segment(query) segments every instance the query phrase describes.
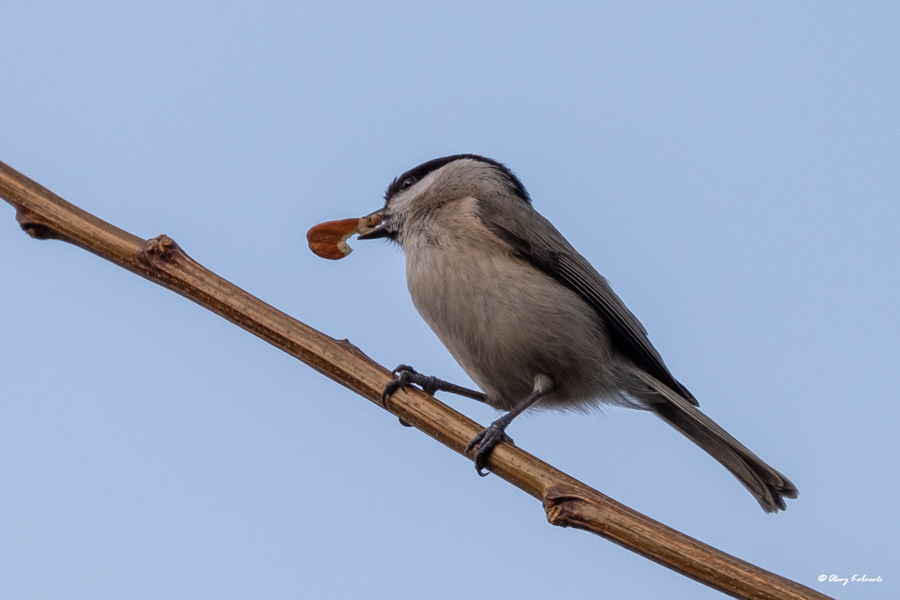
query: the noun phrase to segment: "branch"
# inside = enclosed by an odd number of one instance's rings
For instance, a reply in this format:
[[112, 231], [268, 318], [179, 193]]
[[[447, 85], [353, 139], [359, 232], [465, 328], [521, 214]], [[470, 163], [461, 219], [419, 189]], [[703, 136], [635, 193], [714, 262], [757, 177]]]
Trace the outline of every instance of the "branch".
[[[338, 341], [290, 317], [202, 267], [165, 235], [145, 241], [89, 214], [0, 162], [0, 196], [15, 207], [20, 228], [36, 239], [63, 239], [182, 295], [216, 313], [298, 359], [319, 372], [380, 406], [381, 391], [392, 375], [346, 340]], [[502, 442], [490, 455], [489, 470], [542, 502], [550, 524], [590, 531], [695, 580], [737, 598], [782, 600], [823, 599], [827, 596], [738, 559], [661, 524], [618, 503], [511, 444]], [[482, 427], [422, 391], [409, 388], [393, 395], [385, 409], [462, 455], [467, 444]]]

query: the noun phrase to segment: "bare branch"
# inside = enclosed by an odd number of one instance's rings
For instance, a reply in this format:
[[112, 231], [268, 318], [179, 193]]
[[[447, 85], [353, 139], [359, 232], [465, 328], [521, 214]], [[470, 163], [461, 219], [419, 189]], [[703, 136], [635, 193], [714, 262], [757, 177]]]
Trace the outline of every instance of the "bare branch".
[[[328, 377], [381, 406], [381, 391], [392, 375], [347, 341], [338, 341], [286, 315], [197, 264], [165, 235], [145, 241], [89, 214], [0, 162], [0, 195], [17, 209], [17, 219], [23, 230], [36, 239], [60, 239], [79, 246], [178, 293], [216, 313], [293, 356]], [[489, 457], [489, 468], [495, 474], [542, 501], [548, 520], [554, 525], [577, 528], [592, 532], [691, 578], [737, 598], [782, 600], [823, 599], [827, 596], [738, 559], [665, 526], [622, 505], [511, 444], [502, 442]], [[416, 388], [393, 394], [386, 409], [462, 455], [467, 443], [481, 430], [481, 426]]]

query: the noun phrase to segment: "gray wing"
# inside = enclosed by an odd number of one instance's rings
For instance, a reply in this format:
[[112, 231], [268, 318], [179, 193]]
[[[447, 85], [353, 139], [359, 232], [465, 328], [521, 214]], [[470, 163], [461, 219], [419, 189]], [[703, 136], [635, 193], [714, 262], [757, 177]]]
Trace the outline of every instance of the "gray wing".
[[608, 283], [565, 239], [550, 223], [526, 203], [499, 204], [497, 200], [479, 201], [480, 219], [487, 228], [514, 249], [515, 253], [581, 296], [605, 321], [619, 351], [641, 368], [693, 404], [699, 405], [692, 394], [672, 376], [658, 352], [652, 345], [643, 326], [614, 292]]

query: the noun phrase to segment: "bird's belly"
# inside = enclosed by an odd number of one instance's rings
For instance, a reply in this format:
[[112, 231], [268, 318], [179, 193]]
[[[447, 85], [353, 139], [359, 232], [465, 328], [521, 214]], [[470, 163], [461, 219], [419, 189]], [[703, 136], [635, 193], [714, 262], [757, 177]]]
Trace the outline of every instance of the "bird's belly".
[[598, 314], [575, 293], [522, 259], [500, 252], [474, 257], [471, 252], [464, 253], [468, 260], [464, 264], [454, 258], [458, 253], [440, 247], [407, 254], [407, 275], [410, 294], [418, 311], [469, 376], [485, 391], [491, 404], [498, 408], [510, 409], [532, 392], [536, 375], [545, 374], [553, 378], [559, 387], [558, 391], [540, 402], [545, 406], [570, 406], [597, 399], [611, 389], [604, 372], [611, 353], [604, 326]]

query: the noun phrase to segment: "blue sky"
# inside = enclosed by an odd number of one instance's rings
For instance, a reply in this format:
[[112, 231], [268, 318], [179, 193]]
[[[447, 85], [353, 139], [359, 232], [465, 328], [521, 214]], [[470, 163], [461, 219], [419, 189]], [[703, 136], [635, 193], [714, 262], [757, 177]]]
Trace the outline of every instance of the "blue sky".
[[[95, 215], [145, 238], [167, 233], [198, 261], [264, 300], [336, 338], [347, 338], [389, 369], [401, 362], [465, 385], [467, 378], [415, 312], [406, 292], [401, 250], [384, 243], [352, 241], [355, 253], [338, 263], [318, 259], [306, 249], [305, 231], [317, 222], [363, 215], [381, 206], [384, 188], [400, 172], [436, 156], [473, 151], [505, 162], [520, 176], [540, 209], [606, 277], [644, 324], [668, 365], [714, 419], [797, 484], [801, 495], [780, 515], [767, 515], [726, 470], [656, 418], [620, 408], [590, 415], [543, 413], [523, 416], [509, 430], [518, 445], [635, 509], [731, 554], [839, 598], [897, 598], [898, 397], [900, 257], [900, 6], [895, 3], [401, 3], [63, 3], [6, 1], [0, 22], [0, 159]], [[12, 208], [0, 208], [0, 548], [0, 596], [11, 598], [405, 598], [516, 597], [715, 598], [721, 595], [594, 536], [548, 526], [538, 503], [496, 477], [477, 478], [471, 463], [273, 348], [182, 298], [72, 246], [31, 240], [17, 229]], [[469, 400], [449, 397], [447, 403], [486, 424], [496, 413]], [[821, 574], [882, 576], [881, 583], [818, 583]]]

